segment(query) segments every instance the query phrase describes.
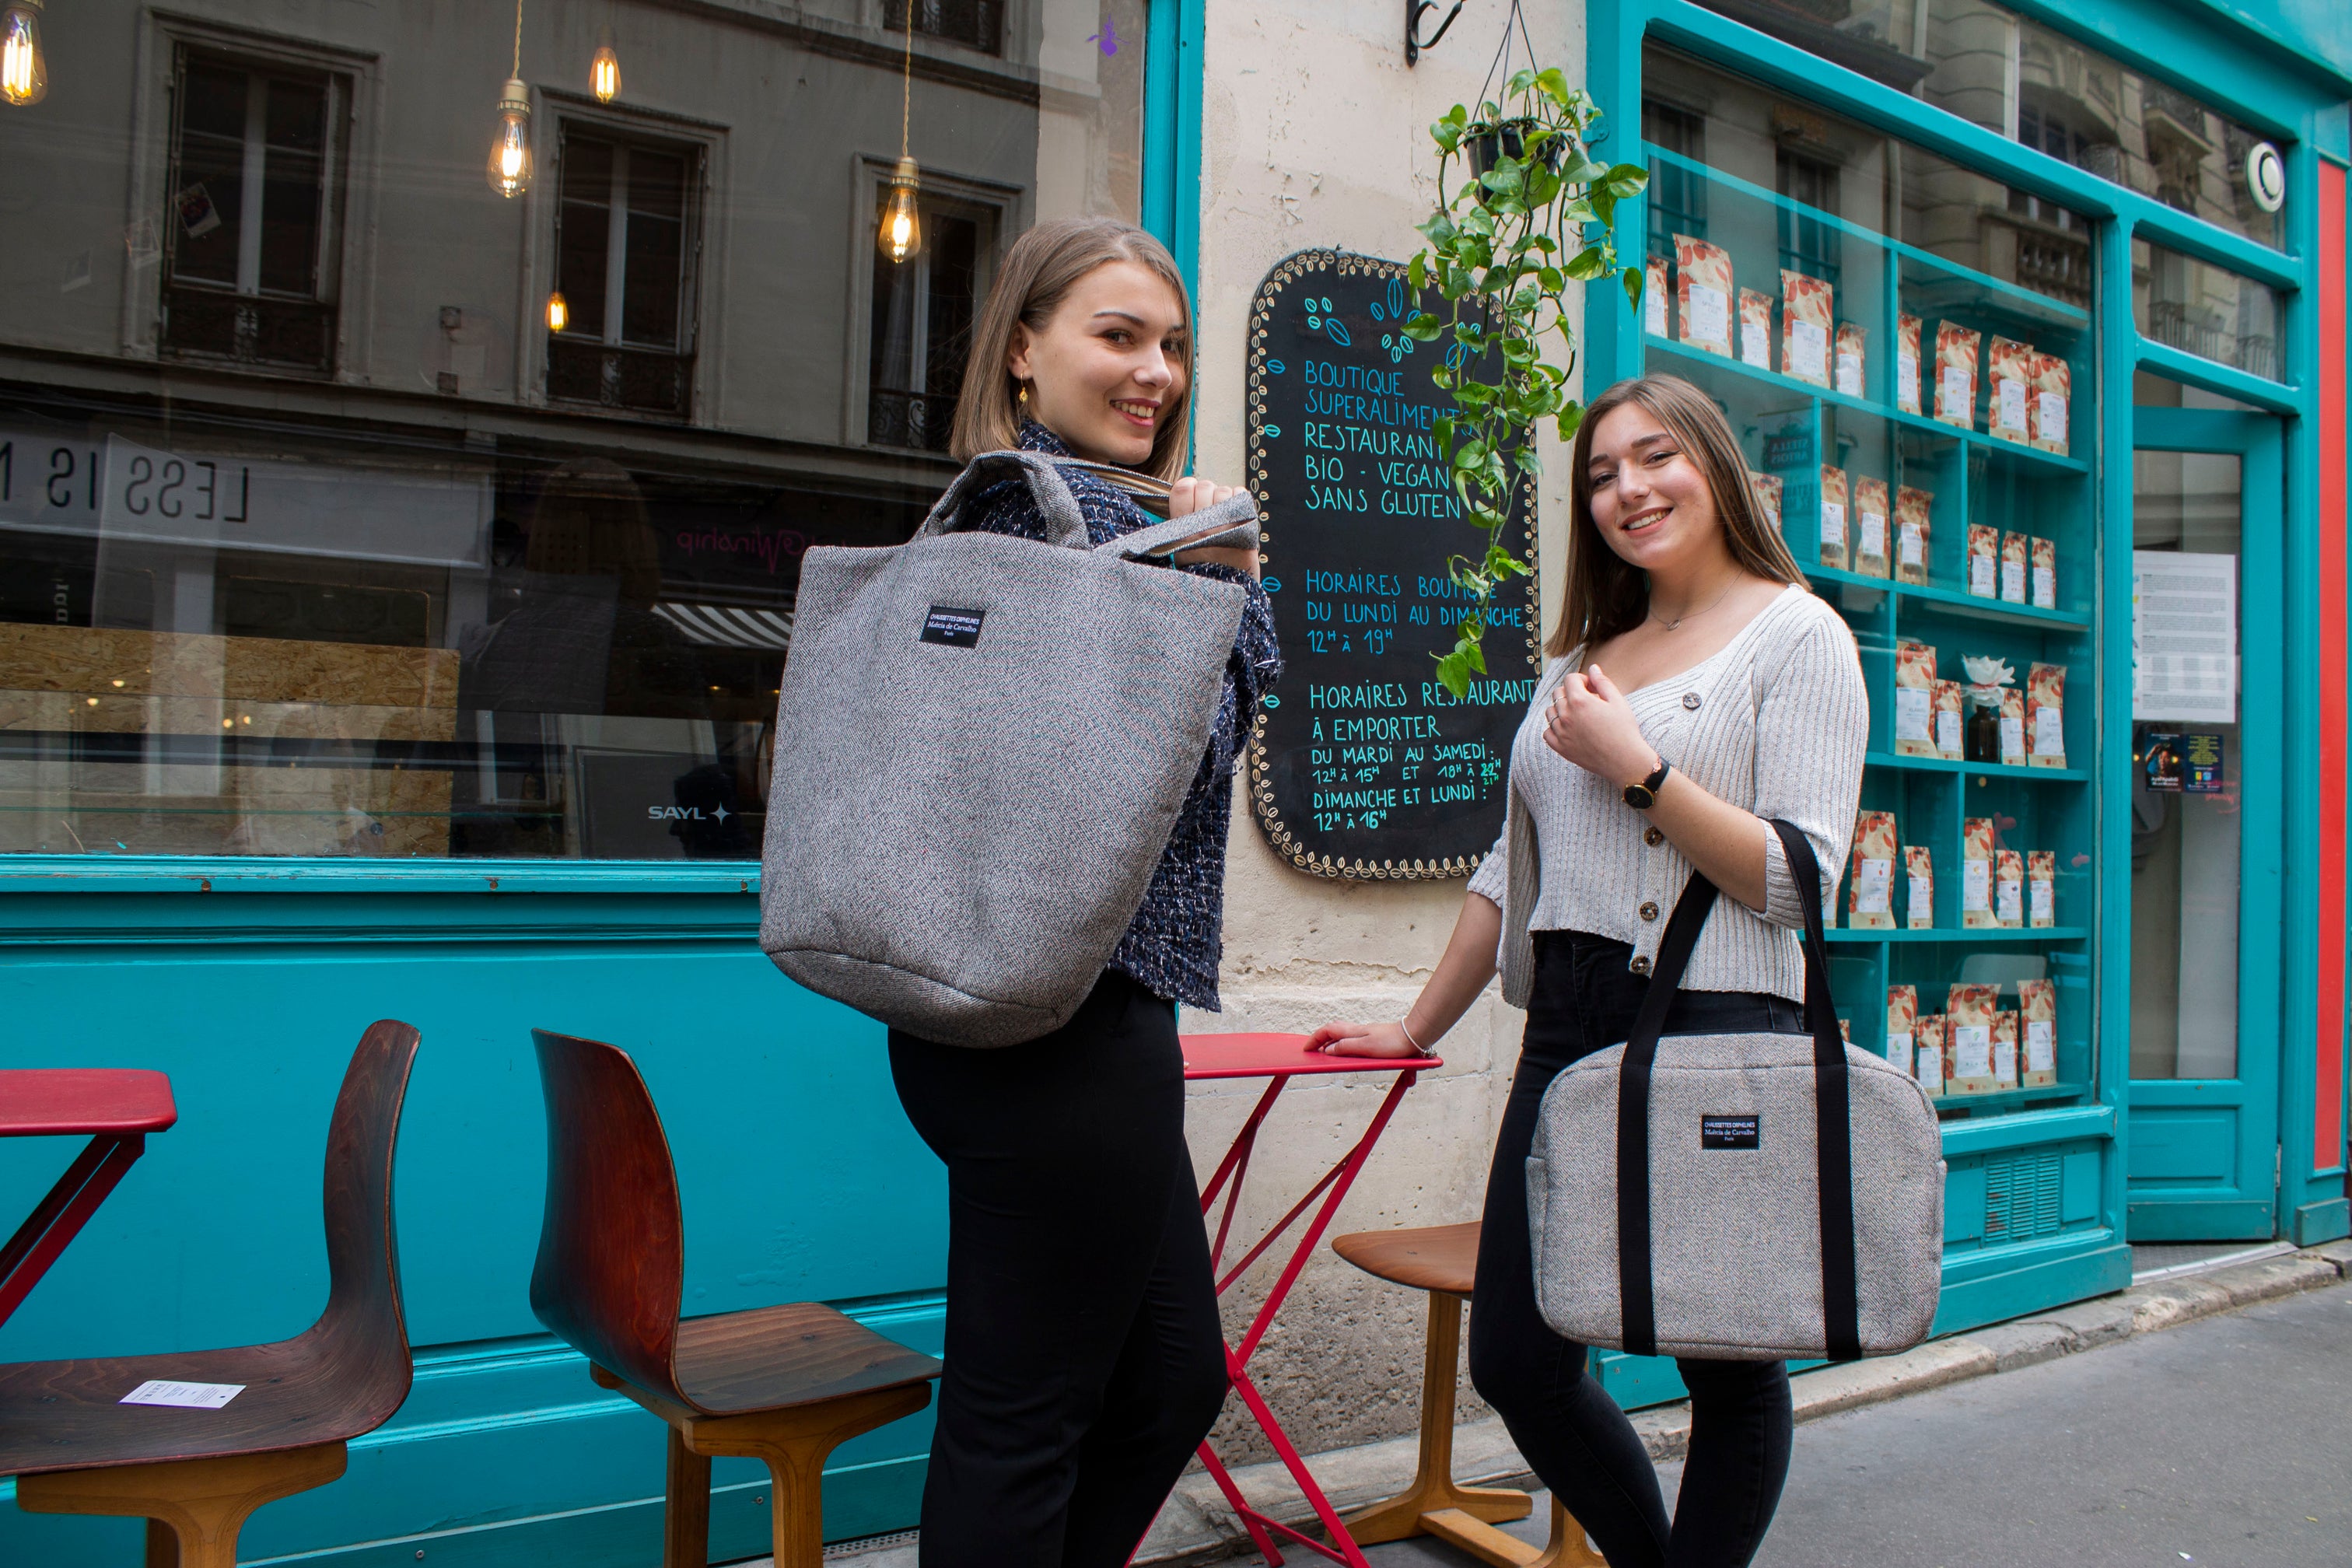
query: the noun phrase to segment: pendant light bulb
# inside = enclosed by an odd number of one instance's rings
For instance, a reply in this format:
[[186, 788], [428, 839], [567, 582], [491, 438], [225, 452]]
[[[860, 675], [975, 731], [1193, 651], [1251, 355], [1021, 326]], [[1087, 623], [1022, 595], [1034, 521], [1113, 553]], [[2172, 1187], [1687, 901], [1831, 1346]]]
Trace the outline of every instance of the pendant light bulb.
[[610, 103], [621, 91], [620, 65], [611, 27], [606, 26], [600, 28], [597, 47], [592, 59], [592, 86], [594, 95], [600, 102]]
[[903, 263], [919, 253], [922, 241], [919, 205], [919, 174], [917, 163], [909, 156], [902, 156], [894, 170], [877, 237], [880, 251], [894, 264]]
[[26, 107], [40, 102], [47, 91], [45, 55], [41, 42], [38, 19], [43, 8], [42, 0], [11, 0], [0, 13], [0, 96], [12, 105]]
[[498, 105], [494, 140], [487, 168], [489, 186], [502, 196], [511, 198], [528, 190], [533, 174], [529, 127], [530, 113], [527, 86], [519, 76], [508, 79]]
[[562, 293], [559, 289], [551, 292], [547, 303], [546, 312], [548, 327], [551, 332], [560, 333], [568, 330], [569, 319], [568, 304]]

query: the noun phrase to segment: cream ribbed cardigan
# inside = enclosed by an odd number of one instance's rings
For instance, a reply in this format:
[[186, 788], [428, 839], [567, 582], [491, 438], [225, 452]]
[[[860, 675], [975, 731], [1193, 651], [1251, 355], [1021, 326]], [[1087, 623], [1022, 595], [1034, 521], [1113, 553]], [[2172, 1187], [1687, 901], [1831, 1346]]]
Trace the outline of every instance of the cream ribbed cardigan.
[[[1645, 737], [1677, 770], [1724, 801], [1795, 825], [1814, 847], [1827, 898], [1832, 896], [1852, 840], [1869, 724], [1868, 702], [1853, 635], [1837, 612], [1809, 591], [1792, 587], [1771, 603], [1719, 651], [1695, 668], [1627, 694]], [[1548, 666], [1513, 744], [1506, 826], [1469, 886], [1505, 912], [1498, 960], [1506, 1000], [1524, 1008], [1532, 984], [1532, 930], [1579, 931], [1629, 942], [1645, 973], [1693, 868], [1669, 840], [1645, 844], [1648, 817], [1622, 803], [1620, 788], [1560, 758], [1543, 740], [1545, 708], [1560, 678], [1581, 666], [1581, 649]], [[1766, 834], [1767, 905], [1761, 915], [1727, 897], [1717, 902], [1681, 984], [1686, 990], [1761, 992], [1801, 1002], [1805, 986], [1798, 895], [1778, 836]]]

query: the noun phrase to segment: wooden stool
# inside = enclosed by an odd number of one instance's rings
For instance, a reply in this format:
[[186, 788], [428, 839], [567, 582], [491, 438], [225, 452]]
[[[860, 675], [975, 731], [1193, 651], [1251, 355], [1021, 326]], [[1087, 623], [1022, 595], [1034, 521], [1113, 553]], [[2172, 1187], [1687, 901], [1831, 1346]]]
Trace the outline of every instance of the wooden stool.
[[546, 1326], [588, 1357], [594, 1382], [623, 1393], [669, 1425], [663, 1568], [707, 1568], [711, 1457], [751, 1457], [766, 1464], [772, 1478], [772, 1552], [776, 1568], [820, 1568], [823, 1553], [820, 1482], [826, 1456], [843, 1441], [926, 1407], [940, 1363], [887, 1339], [821, 1303], [793, 1303], [682, 1321], [683, 1240], [679, 1197], [668, 1144], [643, 1079], [625, 1052], [602, 1043], [534, 1030], [547, 1113], [549, 1170], [541, 1239], [530, 1290], [532, 1309]]
[[[331, 1482], [345, 1472], [347, 1439], [375, 1430], [401, 1406], [412, 1383], [394, 1238], [392, 1179], [396, 1132], [419, 1035], [406, 1024], [385, 1020], [369, 1027], [352, 1060], [332, 1114], [324, 1163], [324, 1216], [331, 1298], [320, 1321], [299, 1338], [265, 1345], [114, 1358], [21, 1363], [0, 1367], [0, 1474], [17, 1476], [16, 1506], [33, 1512], [145, 1518], [147, 1568], [234, 1568], [241, 1526], [263, 1504]], [[208, 1409], [121, 1404], [121, 1397], [150, 1380], [244, 1385], [225, 1406]]]
[[1340, 1236], [1331, 1245], [1339, 1257], [1377, 1278], [1430, 1293], [1417, 1471], [1405, 1491], [1348, 1515], [1345, 1521], [1357, 1544], [1367, 1546], [1422, 1534], [1434, 1535], [1497, 1568], [1607, 1568], [1604, 1560], [1589, 1547], [1583, 1531], [1554, 1494], [1549, 1544], [1538, 1550], [1493, 1527], [1495, 1523], [1526, 1518], [1533, 1503], [1519, 1489], [1460, 1487], [1451, 1476], [1462, 1305], [1471, 1297], [1481, 1225], [1474, 1223]]

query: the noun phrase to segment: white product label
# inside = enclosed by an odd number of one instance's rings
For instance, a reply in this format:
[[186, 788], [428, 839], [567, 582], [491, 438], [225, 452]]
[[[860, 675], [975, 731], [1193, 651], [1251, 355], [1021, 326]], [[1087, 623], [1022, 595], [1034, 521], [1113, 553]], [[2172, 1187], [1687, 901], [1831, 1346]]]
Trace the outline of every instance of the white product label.
[[120, 1399], [119, 1404], [203, 1409], [221, 1409], [244, 1390], [247, 1385], [161, 1380], [148, 1380]]
[[1769, 326], [1744, 321], [1741, 332], [1740, 357], [1744, 363], [1756, 368], [1769, 370]]
[[1907, 352], [1899, 352], [1897, 357], [1897, 387], [1899, 406], [1912, 412], [1917, 412], [1918, 395], [1918, 362], [1916, 355]]
[[2004, 764], [2023, 766], [2026, 759], [2022, 717], [2004, 714], [2000, 721], [2001, 760]]
[[1822, 512], [1821, 539], [1822, 543], [1843, 549], [1845, 543], [1845, 507], [1838, 502], [1823, 500]]
[[1689, 330], [1692, 340], [1702, 343], [1718, 345], [1727, 354], [1731, 348], [1727, 296], [1724, 291], [1694, 281], [1689, 286]]
[[1997, 919], [2001, 926], [2017, 927], [2022, 925], [2022, 879], [2002, 878], [1998, 881], [1998, 896]]
[[1836, 357], [1836, 390], [1842, 395], [1856, 397], [1863, 396], [1864, 364], [1862, 355], [1842, 352]]
[[2063, 708], [2042, 704], [2035, 709], [2033, 716], [2032, 752], [2035, 756], [2063, 757], [2065, 753], [2063, 728]]
[[2030, 879], [2030, 912], [2031, 923], [2035, 926], [2049, 926], [2054, 923], [2053, 883], [2045, 878]]
[[1970, 558], [1969, 591], [1974, 596], [1995, 597], [1995, 558], [1990, 552], [1973, 554]]
[[1912, 874], [1907, 879], [1908, 912], [1915, 926], [1925, 928], [1932, 925], [1932, 878]]
[[2042, 440], [2063, 447], [2068, 442], [2068, 399], [2056, 393], [2044, 392], [2038, 395]]
[[1926, 689], [1899, 687], [1895, 689], [1896, 739], [1926, 742], [1931, 741], [1931, 692]]
[[2019, 604], [2026, 603], [2026, 568], [2023, 563], [2012, 561], [2006, 561], [2002, 563], [2000, 580], [2000, 596], [2004, 601]]
[[1886, 529], [1886, 518], [1883, 513], [1865, 510], [1860, 513], [1860, 535], [1859, 552], [1865, 556], [1884, 558], [1885, 554]]
[[1665, 292], [1662, 288], [1651, 287], [1644, 297], [1645, 330], [1651, 334], [1664, 337], [1668, 335], [1668, 320]]
[[2055, 577], [2054, 569], [2036, 566], [2032, 571], [2032, 602], [2036, 608], [2056, 609]]
[[1898, 545], [1900, 563], [1906, 567], [1917, 568], [1924, 564], [1923, 542], [1918, 525], [1914, 522], [1906, 522], [1900, 525], [1898, 531]]
[[2026, 1070], [2037, 1073], [2054, 1073], [2054, 1026], [2050, 1020], [2026, 1020], [2023, 1026], [2025, 1033], [2024, 1051]]
[[1917, 1048], [1915, 1065], [1916, 1078], [1922, 1085], [1940, 1090], [1945, 1079], [1944, 1067], [1945, 1056], [1943, 1047], [1937, 1046], [1924, 1046]]
[[2018, 1087], [2018, 1045], [2013, 1036], [2007, 1038], [1996, 1038], [1993, 1043], [1992, 1076], [1999, 1086], [2008, 1088]]
[[2026, 385], [2021, 380], [2002, 377], [1997, 384], [1999, 427], [2022, 435], [2026, 428]]
[[1783, 365], [1784, 373], [1820, 383], [1828, 376], [1828, 337], [1824, 329], [1811, 321], [1796, 321], [1789, 323], [1789, 349], [1794, 360], [1794, 366]]
[[1951, 1054], [1951, 1076], [1956, 1079], [1989, 1078], [1992, 1072], [1991, 1037], [1989, 1025], [1954, 1025], [1949, 1029]]
[[1943, 710], [1937, 713], [1936, 736], [1938, 752], [1947, 757], [1958, 758], [1964, 755], [1963, 730], [1960, 715], [1949, 710]]
[[1945, 366], [1941, 369], [1938, 386], [1937, 416], [1949, 422], [1973, 424], [1973, 376], [1970, 368], [1959, 366]]
[[1907, 1075], [1913, 1072], [1914, 1055], [1914, 1036], [1907, 1032], [1888, 1035], [1886, 1044], [1886, 1057], [1891, 1065]]
[[1963, 910], [1967, 912], [1981, 912], [1989, 910], [1990, 863], [1980, 859], [1964, 860]]
[[1853, 884], [1855, 914], [1883, 914], [1891, 912], [1891, 888], [1894, 861], [1883, 858], [1864, 858], [1858, 863]]

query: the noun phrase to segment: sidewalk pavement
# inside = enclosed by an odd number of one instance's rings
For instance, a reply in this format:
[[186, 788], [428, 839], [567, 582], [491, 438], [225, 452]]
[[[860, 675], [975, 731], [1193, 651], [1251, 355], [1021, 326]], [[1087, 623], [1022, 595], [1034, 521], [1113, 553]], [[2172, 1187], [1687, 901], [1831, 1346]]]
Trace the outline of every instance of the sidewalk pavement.
[[[1964, 1411], [2021, 1400], [1997, 1378], [2244, 1308], [2341, 1285], [2352, 1273], [2352, 1242], [2338, 1242], [2255, 1262], [2153, 1281], [2113, 1295], [1930, 1342], [1898, 1356], [1817, 1369], [1793, 1378], [1798, 1420], [1804, 1423], [1979, 1379], [1995, 1377], [1981, 1400], [1937, 1405]], [[1932, 1497], [1958, 1517], [2023, 1529], [2019, 1500], [2046, 1494], [2079, 1509], [2064, 1482], [2070, 1465], [2037, 1446], [2036, 1428], [2049, 1425], [2028, 1400], [2023, 1418], [1996, 1426], [1969, 1416], [1950, 1430], [1946, 1469], [1930, 1467], [1931, 1445], [1884, 1468], [1897, 1475], [1906, 1499]], [[2214, 1359], [2179, 1352], [2159, 1358], [2161, 1384], [2119, 1404], [2112, 1418], [2127, 1424], [2118, 1439], [2166, 1437], [2169, 1462], [2196, 1450], [2210, 1411]], [[1139, 1565], [1205, 1563], [1248, 1551], [1247, 1536], [1205, 1473], [1185, 1476], [1135, 1559]], [[1315, 1474], [1343, 1512], [1402, 1489], [1412, 1471], [1416, 1440], [1410, 1436], [1308, 1458]], [[1456, 1428], [1456, 1476], [1465, 1482], [1534, 1487], [1534, 1480], [1497, 1419]], [[1814, 1508], [1798, 1477], [1813, 1477], [1815, 1439], [1801, 1436], [1782, 1531], [1769, 1541], [1757, 1568], [1777, 1563], [1825, 1568], [1843, 1559], [1821, 1555], [1803, 1531]], [[2060, 1555], [2043, 1547], [1979, 1552], [1979, 1535], [1949, 1560], [1934, 1554], [1935, 1537], [1919, 1543], [1927, 1555], [1863, 1554], [1853, 1559], [1874, 1568], [1956, 1568], [1973, 1563], [2094, 1563], [2111, 1559]], [[1633, 1418], [1671, 1493], [1689, 1434], [1688, 1406], [1678, 1403], [1637, 1412]], [[2334, 1494], [2347, 1494], [2343, 1464], [2330, 1450], [2341, 1436], [2279, 1410], [2276, 1426], [2257, 1397], [2236, 1415], [2249, 1431], [2305, 1441], [2315, 1462], [2334, 1464]], [[1308, 1513], [1280, 1465], [1269, 1462], [1233, 1472], [1245, 1497], [1276, 1518], [1302, 1522]], [[2261, 1558], [2239, 1551], [2210, 1561], [2336, 1568], [2352, 1565], [2352, 1542], [2338, 1507], [2328, 1554]], [[850, 1542], [827, 1553], [848, 1568], [916, 1568], [911, 1541], [903, 1537], [866, 1547]], [[2340, 1417], [2352, 1380], [2352, 1332], [2346, 1332], [2330, 1351], [2339, 1375], [2333, 1408]], [[1469, 1562], [1417, 1542], [1383, 1549], [1425, 1555], [1375, 1558], [1384, 1563]], [[2146, 1380], [2106, 1378], [2085, 1363], [2063, 1387], [2126, 1388]], [[1850, 1497], [1820, 1529], [1851, 1543], [1857, 1504]], [[1874, 1519], [1896, 1502], [1879, 1486], [1869, 1494], [1867, 1513]], [[2184, 1561], [2171, 1550], [2151, 1557], [2144, 1551], [2111, 1560], [2137, 1563]], [[2352, 1290], [2326, 1289], [2323, 1303], [2352, 1302]], [[2336, 1304], [2332, 1323], [2352, 1319], [2352, 1306]], [[2036, 1478], [2021, 1488], [1991, 1479], [1998, 1476]], [[2100, 1363], [2129, 1372], [2134, 1363]], [[2121, 1459], [2103, 1460], [2118, 1476]], [[1912, 1421], [1908, 1406], [1894, 1419]]]

